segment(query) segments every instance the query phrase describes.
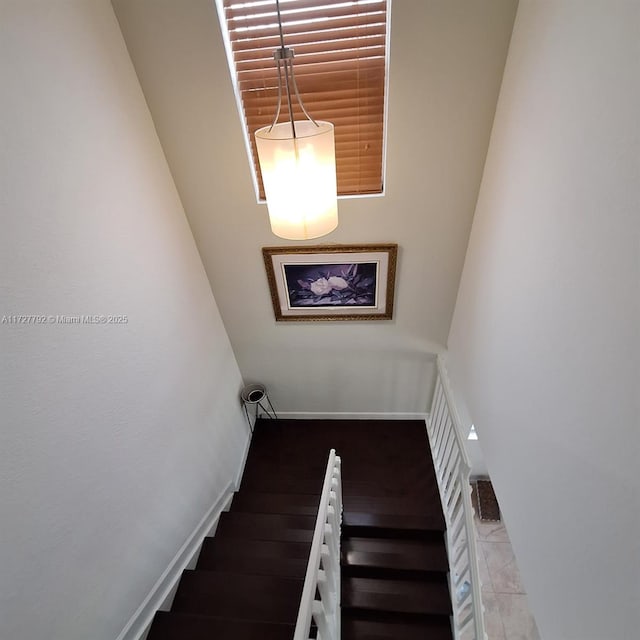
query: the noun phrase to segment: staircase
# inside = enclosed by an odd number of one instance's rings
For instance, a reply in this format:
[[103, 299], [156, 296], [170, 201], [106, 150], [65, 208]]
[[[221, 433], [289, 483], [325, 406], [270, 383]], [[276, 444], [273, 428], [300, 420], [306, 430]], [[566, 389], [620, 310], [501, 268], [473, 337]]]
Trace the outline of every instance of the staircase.
[[424, 423], [420, 421], [336, 421], [258, 420], [239, 491], [235, 494], [230, 511], [221, 515], [215, 537], [205, 539], [195, 570], [184, 572], [170, 612], [157, 612], [147, 640], [209, 640], [213, 638], [240, 640], [292, 640], [329, 449], [334, 447], [342, 457], [344, 507], [342, 541], [342, 640], [451, 640], [451, 604], [447, 579], [448, 565], [444, 539], [445, 526]]

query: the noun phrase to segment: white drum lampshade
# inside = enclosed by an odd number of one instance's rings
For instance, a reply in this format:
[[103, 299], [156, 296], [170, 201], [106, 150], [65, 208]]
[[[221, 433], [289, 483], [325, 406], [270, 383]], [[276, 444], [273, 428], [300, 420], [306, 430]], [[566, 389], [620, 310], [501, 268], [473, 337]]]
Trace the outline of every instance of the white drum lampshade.
[[291, 122], [286, 122], [262, 128], [255, 133], [258, 156], [269, 214], [272, 232], [281, 238], [293, 240], [305, 240], [320, 237], [333, 231], [338, 226], [334, 128], [332, 123], [321, 121], [314, 122], [310, 121], [295, 121], [296, 138], [292, 136]]

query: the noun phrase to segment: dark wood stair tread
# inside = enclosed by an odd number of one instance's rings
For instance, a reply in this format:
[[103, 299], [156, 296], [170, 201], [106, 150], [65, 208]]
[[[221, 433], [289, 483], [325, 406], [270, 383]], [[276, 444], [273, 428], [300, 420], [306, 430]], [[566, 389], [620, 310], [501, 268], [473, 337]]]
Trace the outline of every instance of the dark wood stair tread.
[[245, 464], [245, 469], [248, 474], [262, 473], [266, 476], [283, 471], [288, 473], [295, 472], [299, 475], [317, 478], [324, 476], [330, 448], [326, 447], [309, 452], [307, 456], [303, 459], [289, 455], [281, 448], [274, 449], [273, 442], [261, 448], [254, 435], [251, 448]]
[[264, 492], [242, 491], [234, 495], [230, 511], [235, 511], [261, 513], [306, 515], [316, 517], [318, 511], [320, 495], [311, 494], [276, 493]]
[[320, 495], [324, 478], [324, 472], [315, 477], [300, 476], [299, 474], [286, 472], [274, 473], [269, 474], [250, 473], [243, 476], [240, 486], [240, 491], [265, 492], [270, 493], [272, 492]]
[[442, 512], [419, 515], [401, 515], [350, 511], [345, 507], [343, 515], [343, 528], [345, 536], [376, 537], [398, 538], [409, 537], [428, 537], [435, 532], [445, 532], [446, 526]]
[[239, 640], [292, 640], [295, 626], [291, 624], [273, 623], [260, 623], [243, 620], [233, 620], [202, 615], [159, 611], [155, 616], [147, 640], [211, 640], [215, 638]]
[[411, 493], [403, 490], [394, 482], [390, 480], [385, 482], [380, 481], [376, 482], [369, 480], [360, 479], [356, 480], [343, 479], [343, 496], [346, 502], [352, 497], [375, 497], [388, 498], [405, 497]]
[[273, 558], [261, 558], [257, 560], [249, 557], [229, 559], [223, 557], [219, 557], [214, 561], [210, 561], [205, 564], [198, 564], [197, 569], [202, 570], [233, 573], [250, 575], [271, 576], [275, 576], [300, 579], [304, 579], [307, 567], [308, 560]]
[[280, 514], [261, 514], [237, 512], [226, 512], [221, 515], [216, 532], [216, 537], [232, 537], [236, 539], [251, 540], [274, 540], [309, 543], [312, 541], [316, 518], [308, 516]]
[[174, 599], [172, 607], [172, 612], [191, 613], [240, 620], [240, 619], [264, 622], [295, 624], [304, 580], [279, 577], [238, 574], [220, 572], [195, 570], [184, 572]]
[[237, 541], [233, 538], [215, 537], [207, 537], [204, 541], [200, 553], [199, 562], [208, 556], [225, 555], [232, 557], [249, 556], [257, 558], [264, 557], [302, 559], [308, 559], [310, 548], [310, 543], [264, 540]]
[[398, 614], [430, 615], [434, 614], [447, 615], [451, 614], [451, 604], [446, 576], [442, 575], [434, 579], [418, 581], [353, 577], [342, 577], [342, 607], [355, 609]]
[[343, 618], [341, 640], [454, 640], [449, 619], [445, 616], [440, 616], [427, 621], [412, 623], [395, 623]]
[[351, 537], [343, 540], [341, 546], [343, 570], [353, 575], [355, 571], [360, 570], [371, 572], [393, 571], [404, 572], [448, 572], [448, 561], [444, 537], [439, 539], [427, 540], [369, 538]]
[[439, 494], [435, 492], [430, 495], [422, 494], [418, 495], [372, 496], [352, 495], [343, 497], [345, 510], [360, 512], [403, 515], [421, 515], [441, 512], [441, 504]]
[[269, 575], [304, 579], [306, 571], [310, 549], [310, 543], [256, 540], [240, 541], [233, 538], [218, 537], [205, 539], [198, 560], [196, 570], [220, 571], [261, 575]]
[[257, 420], [239, 491], [235, 496], [229, 512], [221, 515], [215, 537], [204, 540], [196, 570], [184, 572], [171, 611], [156, 614], [148, 640], [292, 640], [329, 449], [334, 447], [342, 458], [344, 507], [342, 547], [342, 640], [451, 640], [451, 606], [446, 573], [448, 569], [444, 544], [444, 520], [424, 421], [340, 420]]

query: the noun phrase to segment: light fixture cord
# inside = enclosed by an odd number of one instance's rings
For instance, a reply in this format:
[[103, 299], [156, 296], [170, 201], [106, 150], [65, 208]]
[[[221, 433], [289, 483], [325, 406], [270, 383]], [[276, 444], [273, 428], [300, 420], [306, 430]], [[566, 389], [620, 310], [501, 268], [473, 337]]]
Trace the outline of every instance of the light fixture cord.
[[279, 0], [276, 0], [276, 5], [280, 40], [281, 46], [274, 54], [276, 60], [278, 73], [278, 101], [276, 113], [272, 123], [269, 129], [270, 132], [277, 123], [281, 111], [282, 97], [282, 70], [281, 65], [284, 65], [285, 84], [287, 97], [287, 101], [292, 131], [293, 138], [296, 138], [295, 124], [292, 105], [290, 82], [293, 86], [298, 103], [305, 116], [317, 127], [320, 127], [314, 119], [307, 111], [300, 96], [293, 68], [293, 60], [294, 54], [293, 50], [286, 48], [284, 44], [284, 39]]
[[278, 61], [278, 66], [280, 69], [280, 64], [284, 63], [285, 79], [285, 83], [290, 122], [291, 121], [292, 135], [295, 140], [296, 136], [294, 117], [292, 105], [291, 94], [289, 83], [289, 68], [293, 74], [291, 58], [287, 58], [287, 51], [284, 44], [284, 40], [281, 15], [279, 0], [276, 0], [276, 5], [278, 21], [279, 33], [281, 45], [280, 49], [281, 55]]
[[276, 0], [276, 5], [278, 20], [279, 34], [281, 45], [281, 49], [283, 50], [285, 49], [283, 32], [281, 16], [280, 5], [279, 0]]

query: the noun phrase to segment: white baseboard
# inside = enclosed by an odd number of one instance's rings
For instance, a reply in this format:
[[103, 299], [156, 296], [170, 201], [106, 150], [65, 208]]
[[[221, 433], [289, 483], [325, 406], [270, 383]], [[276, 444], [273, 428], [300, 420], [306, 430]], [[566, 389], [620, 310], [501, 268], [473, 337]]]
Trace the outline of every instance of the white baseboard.
[[253, 430], [251, 430], [248, 437], [239, 467], [235, 480], [234, 490], [238, 490], [244, 471], [250, 447], [253, 433]]
[[157, 610], [167, 610], [171, 603], [181, 576], [184, 570], [191, 567], [195, 562], [204, 538], [215, 530], [219, 518], [222, 512], [228, 508], [233, 497], [234, 485], [230, 482], [204, 516], [194, 530], [188, 537], [142, 603], [127, 623], [116, 640], [141, 640], [145, 638]]
[[377, 412], [286, 412], [278, 411], [278, 417], [284, 419], [302, 419], [347, 420], [427, 420], [429, 413], [401, 413], [397, 412], [393, 413]]

